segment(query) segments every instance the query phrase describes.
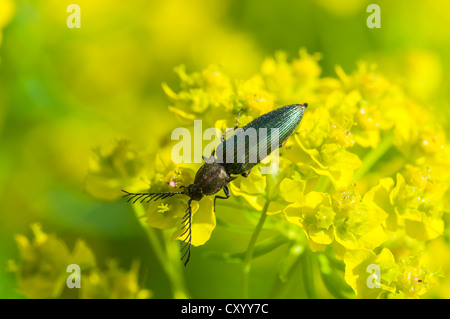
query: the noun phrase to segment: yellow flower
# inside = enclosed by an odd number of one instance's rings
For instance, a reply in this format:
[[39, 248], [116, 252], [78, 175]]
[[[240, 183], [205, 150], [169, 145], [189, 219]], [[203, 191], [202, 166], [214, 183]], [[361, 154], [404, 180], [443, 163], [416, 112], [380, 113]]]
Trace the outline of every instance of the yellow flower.
[[386, 78], [383, 75], [376, 71], [376, 66], [373, 64], [370, 65], [365, 62], [359, 62], [357, 71], [350, 76], [346, 74], [340, 66], [336, 66], [336, 73], [343, 83], [347, 91], [357, 90], [361, 93], [362, 97], [370, 102], [376, 102], [383, 98], [390, 88], [390, 84]]
[[217, 67], [211, 66], [201, 72], [195, 72], [187, 75], [184, 65], [175, 68], [175, 71], [178, 75], [181, 81], [181, 91], [177, 93], [170, 89], [167, 84], [163, 83], [163, 89], [173, 105], [169, 106], [170, 111], [177, 115], [184, 124], [190, 123], [201, 115], [205, 125], [212, 126], [214, 123], [212, 118], [221, 118], [233, 112], [232, 102], [235, 98], [236, 93], [229, 78]]
[[286, 203], [293, 202], [302, 197], [305, 186], [305, 182], [301, 178], [294, 166], [290, 161], [280, 156], [279, 161], [279, 169], [276, 173], [270, 174], [261, 174], [261, 170], [262, 164], [255, 166], [252, 170], [250, 175], [246, 178], [237, 179], [230, 184], [230, 188], [233, 195], [237, 196], [241, 196], [257, 211], [261, 211], [268, 200], [269, 204], [267, 211], [268, 214], [274, 214], [281, 213]]
[[396, 221], [397, 225], [405, 227], [406, 232], [412, 237], [422, 240], [429, 240], [435, 238], [443, 233], [444, 229], [444, 223], [441, 218], [443, 213], [441, 200], [444, 193], [445, 189], [439, 188], [439, 185], [435, 185], [428, 175], [424, 175], [418, 170], [410, 167], [410, 183], [407, 183], [405, 179], [401, 174], [397, 174], [397, 184], [392, 190], [390, 196], [391, 203], [395, 205]]
[[308, 238], [310, 247], [313, 251], [322, 250], [329, 244], [333, 242], [335, 235], [334, 219], [336, 214], [333, 210], [330, 197], [326, 194], [317, 192], [309, 192], [296, 202], [288, 205], [284, 210], [284, 214], [289, 222], [299, 225], [305, 232]]
[[78, 240], [75, 244], [73, 252], [70, 252], [66, 244], [54, 234], [47, 234], [43, 232], [40, 224], [33, 224], [31, 227], [35, 239], [31, 242], [23, 235], [16, 235], [15, 239], [19, 248], [20, 264], [10, 260], [10, 269], [16, 273], [18, 284], [18, 289], [26, 296], [30, 298], [57, 298], [62, 294], [68, 276], [67, 267], [72, 264], [78, 264], [82, 273], [96, 266], [96, 262], [93, 253], [82, 240]]
[[305, 49], [299, 50], [299, 59], [295, 59], [292, 63], [288, 63], [286, 53], [281, 51], [275, 53], [275, 58], [267, 58], [263, 63], [261, 69], [261, 73], [265, 82], [267, 91], [275, 95], [279, 104], [283, 105], [287, 104], [298, 103], [304, 99], [310, 94], [315, 85], [318, 81], [321, 69], [317, 62], [320, 58], [320, 54], [309, 55]]
[[[169, 229], [174, 227], [180, 223], [180, 218], [184, 216], [188, 202], [188, 198], [185, 196], [179, 195], [159, 201], [152, 201], [148, 202], [146, 210], [147, 211], [146, 220], [149, 225], [161, 229]], [[159, 169], [158, 173], [154, 175], [150, 182], [151, 186], [150, 191], [151, 192], [180, 191], [180, 186], [187, 186], [193, 182], [194, 172], [187, 168], [176, 166], [170, 162], [164, 162], [162, 158], [158, 156], [162, 161], [157, 160], [163, 165], [157, 165]], [[160, 208], [161, 204], [165, 207], [162, 212]]]
[[419, 135], [419, 144], [423, 152], [427, 155], [432, 155], [438, 153], [438, 154], [443, 152], [441, 151], [445, 148], [446, 142], [445, 132], [441, 129], [436, 127], [429, 126], [422, 128], [422, 129]]
[[[448, 253], [448, 248], [449, 250], [447, 239], [444, 237], [440, 237], [427, 243], [426, 247], [423, 251], [421, 262], [428, 266], [429, 270], [435, 275], [436, 279], [436, 287], [426, 296], [429, 298], [448, 298], [450, 295], [450, 286], [449, 282], [450, 280], [449, 276], [444, 275], [449, 273], [450, 269], [450, 256]], [[437, 255], [440, 258], [436, 258]]]
[[359, 144], [364, 147], [370, 147], [375, 148], [379, 144], [380, 138], [380, 123], [382, 123], [382, 117], [381, 112], [378, 106], [372, 105], [368, 105], [362, 104], [356, 114], [355, 123], [354, 122], [355, 128], [353, 131], [355, 135], [355, 141]]
[[[205, 244], [210, 238], [212, 232], [216, 226], [216, 219], [213, 204], [213, 197], [204, 197], [201, 201], [197, 202], [192, 202], [192, 227], [191, 225], [192, 235], [191, 242], [193, 246], [199, 246]], [[174, 232], [172, 236], [172, 240], [183, 240], [185, 236], [181, 236], [184, 231], [180, 228], [177, 228]]]
[[440, 273], [434, 273], [428, 270], [427, 267], [422, 264], [421, 258], [417, 258], [400, 259], [400, 274], [396, 281], [396, 285], [398, 289], [397, 295], [393, 297], [410, 298], [418, 298], [437, 285], [437, 279], [440, 275]]
[[137, 261], [133, 262], [129, 271], [124, 271], [118, 267], [117, 262], [110, 260], [107, 264], [107, 269], [104, 271], [100, 271], [99, 269], [95, 269], [88, 274], [83, 280], [82, 289], [80, 289], [80, 298], [85, 299], [149, 299], [152, 295], [151, 291], [147, 289], [140, 289], [138, 279], [139, 264]]
[[353, 172], [362, 165], [361, 161], [357, 155], [346, 150], [345, 147], [335, 143], [325, 143], [318, 149], [306, 149], [303, 145], [300, 139], [296, 137], [296, 139], [303, 151], [309, 154], [312, 161], [308, 164], [303, 164], [314, 171], [316, 174], [329, 177], [335, 187], [342, 187], [348, 185], [351, 181], [353, 176]]
[[[360, 249], [347, 251], [344, 257], [345, 267], [345, 280], [354, 290], [357, 298], [376, 298], [387, 297], [388, 293], [396, 293], [396, 287], [394, 283], [397, 279], [400, 273], [399, 267], [395, 262], [394, 257], [388, 248], [383, 248], [378, 255], [368, 249]], [[379, 268], [379, 277], [374, 271]]]
[[299, 52], [299, 59], [293, 59], [292, 64], [293, 73], [296, 77], [300, 84], [304, 85], [308, 85], [315, 84], [314, 82], [319, 79], [322, 71], [320, 65], [319, 67], [318, 62], [321, 58], [321, 54], [317, 53], [311, 55], [307, 53], [306, 49], [302, 48]]
[[246, 110], [246, 114], [254, 118], [266, 113], [270, 111], [274, 108], [274, 103], [275, 97], [271, 94], [266, 91], [264, 87], [264, 82], [261, 76], [254, 76], [246, 81], [242, 81], [238, 83], [237, 93], [239, 102], [237, 103], [240, 107], [240, 109], [235, 111]]
[[364, 196], [361, 201], [361, 196], [352, 188], [347, 189], [338, 189], [332, 198], [334, 206], [339, 208], [339, 219], [335, 221], [336, 227], [336, 241], [334, 244], [335, 251], [338, 258], [342, 258], [346, 250], [359, 249], [367, 249], [372, 250], [379, 246], [389, 239], [389, 235], [384, 231], [383, 223], [389, 215], [381, 209], [368, 197]]
[[[440, 273], [431, 272], [424, 266], [419, 257], [402, 259], [397, 262], [389, 249], [383, 248], [378, 255], [369, 250], [355, 250], [349, 251], [345, 254], [344, 261], [346, 266], [345, 273], [345, 278], [347, 282], [354, 290], [358, 298], [417, 298], [436, 286]], [[378, 275], [375, 269], [379, 270]]]
[[[181, 230], [181, 221], [186, 212], [188, 205], [188, 197], [183, 195], [178, 195], [173, 197], [158, 201], [151, 201], [147, 203], [145, 219], [149, 226], [160, 229], [167, 229], [176, 228], [173, 233], [172, 240], [183, 240], [180, 236], [184, 230]], [[180, 191], [180, 186], [187, 186], [193, 182], [195, 172], [187, 165], [175, 165], [169, 161], [164, 161], [164, 156], [158, 155], [154, 165], [157, 172], [150, 181], [151, 187], [149, 192]], [[212, 232], [216, 225], [216, 221], [212, 197], [205, 197], [199, 202], [193, 201], [191, 205], [192, 211], [192, 238], [191, 243], [195, 246], [203, 245], [210, 237]]]
[[93, 157], [90, 160], [89, 171], [84, 184], [86, 191], [96, 198], [107, 200], [114, 200], [120, 198], [123, 194], [120, 190], [125, 189], [129, 191], [140, 191], [148, 186], [148, 182], [144, 178], [147, 165], [148, 165], [142, 155], [131, 149], [127, 141], [118, 141], [112, 151], [105, 155], [99, 149], [95, 149]]
[[16, 240], [19, 249], [20, 261], [19, 265], [14, 261], [9, 261], [10, 270], [16, 273], [19, 291], [29, 298], [56, 298], [64, 296], [64, 290], [68, 278], [71, 274], [67, 272], [68, 266], [74, 264], [80, 266], [80, 288], [75, 289], [80, 298], [148, 298], [152, 295], [149, 290], [139, 288], [138, 273], [139, 263], [134, 262], [129, 272], [123, 271], [117, 267], [117, 263], [111, 260], [106, 271], [99, 269], [93, 253], [82, 240], [77, 240], [73, 252], [70, 252], [66, 244], [54, 234], [43, 233], [40, 223], [31, 225], [34, 236], [32, 243], [24, 235], [16, 235]]

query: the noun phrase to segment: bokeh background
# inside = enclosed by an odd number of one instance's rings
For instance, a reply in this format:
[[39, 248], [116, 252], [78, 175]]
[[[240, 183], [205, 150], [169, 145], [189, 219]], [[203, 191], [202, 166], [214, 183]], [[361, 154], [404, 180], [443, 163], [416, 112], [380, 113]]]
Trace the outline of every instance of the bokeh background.
[[[98, 200], [86, 193], [84, 186], [90, 160], [95, 149], [109, 150], [120, 138], [130, 140], [136, 149], [155, 152], [175, 126], [173, 116], [168, 110], [169, 102], [161, 86], [163, 82], [176, 89], [180, 82], [173, 68], [183, 63], [188, 71], [199, 71], [211, 64], [220, 64], [231, 78], [247, 78], [258, 71], [263, 60], [278, 50], [284, 50], [289, 57], [295, 57], [301, 47], [323, 54], [320, 64], [323, 76], [335, 76], [335, 66], [339, 65], [347, 72], [355, 71], [358, 60], [374, 61], [383, 74], [402, 83], [412, 97], [437, 105], [448, 134], [450, 84], [450, 3], [446, 1], [375, 1], [381, 8], [381, 29], [368, 29], [366, 8], [372, 1], [352, 0], [257, 1], [253, 0], [187, 1], [177, 0], [155, 1], [74, 1], [81, 9], [81, 29], [68, 29], [66, 7], [73, 1], [49, 0], [40, 1], [0, 0], [0, 298], [24, 298], [18, 290], [16, 277], [8, 271], [8, 261], [20, 259], [14, 235], [19, 234], [32, 238], [31, 223], [39, 222], [46, 233], [55, 233], [72, 249], [77, 239], [82, 238], [91, 249], [100, 265], [105, 265], [112, 257], [123, 269], [130, 269], [134, 260], [140, 260], [140, 285], [151, 290], [154, 298], [173, 298], [170, 284], [129, 205], [120, 200]], [[240, 252], [247, 243], [249, 234], [229, 232], [218, 227], [208, 244], [195, 249], [195, 257], [183, 273], [190, 296], [200, 298], [240, 298], [239, 265], [222, 263], [202, 257], [205, 252], [223, 249]], [[275, 276], [276, 260], [283, 254], [281, 250], [255, 261], [251, 279], [251, 297], [258, 298], [271, 296], [266, 274]], [[305, 295], [299, 276], [285, 288], [284, 298], [301, 298]], [[325, 290], [320, 297], [330, 297]]]

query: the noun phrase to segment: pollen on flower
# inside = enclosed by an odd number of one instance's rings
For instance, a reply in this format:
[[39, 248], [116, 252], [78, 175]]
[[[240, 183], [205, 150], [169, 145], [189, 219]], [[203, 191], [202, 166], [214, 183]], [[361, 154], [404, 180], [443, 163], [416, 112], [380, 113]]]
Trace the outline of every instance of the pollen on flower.
[[168, 204], [162, 204], [158, 206], [157, 212], [161, 213], [165, 213], [165, 212], [169, 211], [169, 207]]
[[173, 188], [177, 186], [176, 185], [177, 183], [173, 180], [172, 180], [168, 182], [169, 186]]

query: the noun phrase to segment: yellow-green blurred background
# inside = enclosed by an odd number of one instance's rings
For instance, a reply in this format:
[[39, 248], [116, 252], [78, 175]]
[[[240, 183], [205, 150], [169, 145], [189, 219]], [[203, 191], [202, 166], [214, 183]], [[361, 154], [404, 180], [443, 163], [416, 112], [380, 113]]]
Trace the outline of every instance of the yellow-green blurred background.
[[[169, 283], [129, 206], [122, 201], [103, 201], [95, 199], [84, 191], [83, 183], [87, 175], [89, 160], [95, 148], [108, 149], [119, 139], [129, 139], [136, 149], [152, 152], [158, 149], [161, 140], [167, 139], [176, 124], [167, 107], [169, 103], [161, 87], [161, 82], [177, 89], [178, 79], [172, 68], [183, 63], [189, 72], [202, 70], [211, 64], [220, 64], [230, 77], [245, 79], [258, 71], [264, 58], [279, 50], [285, 51], [290, 57], [297, 56], [300, 47], [324, 54], [320, 62], [323, 76], [335, 76], [334, 67], [339, 64], [347, 72], [353, 71], [360, 59], [377, 63], [381, 72], [401, 82], [404, 78], [415, 79], [403, 84], [415, 99], [431, 99], [444, 119], [449, 117], [450, 77], [450, 3], [446, 1], [377, 1], [381, 8], [381, 29], [369, 29], [366, 24], [368, 0], [316, 0], [294, 1], [229, 0], [209, 1], [204, 0], [122, 1], [0, 0], [0, 298], [21, 298], [14, 275], [7, 271], [8, 260], [19, 258], [14, 235], [18, 233], [31, 237], [30, 223], [41, 222], [45, 232], [57, 234], [72, 248], [77, 238], [83, 238], [101, 265], [109, 258], [115, 258], [121, 267], [129, 269], [133, 259], [141, 260], [142, 286], [149, 288], [156, 298], [172, 298]], [[192, 297], [205, 298], [236, 298], [240, 296], [239, 264], [218, 263], [201, 257], [204, 252], [225, 248], [235, 252], [247, 244], [248, 234], [228, 232], [217, 228], [208, 244], [195, 249], [195, 257], [185, 271], [186, 284]], [[275, 252], [269, 257], [264, 257], [255, 262], [251, 279], [252, 298], [267, 297], [270, 289], [265, 275], [276, 267], [276, 261], [282, 252]], [[81, 29], [68, 29], [66, 7], [73, 2], [81, 7]], [[287, 290], [285, 297], [296, 298], [305, 296], [298, 277]]]

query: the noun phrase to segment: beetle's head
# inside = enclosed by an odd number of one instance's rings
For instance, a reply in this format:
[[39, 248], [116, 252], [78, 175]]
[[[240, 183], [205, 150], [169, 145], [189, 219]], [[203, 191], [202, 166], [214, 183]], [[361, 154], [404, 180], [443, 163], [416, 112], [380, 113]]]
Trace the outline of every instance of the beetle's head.
[[199, 187], [195, 184], [191, 184], [185, 188], [184, 193], [185, 194], [191, 198], [192, 200], [196, 200], [197, 201], [201, 200], [204, 195], [200, 187]]

